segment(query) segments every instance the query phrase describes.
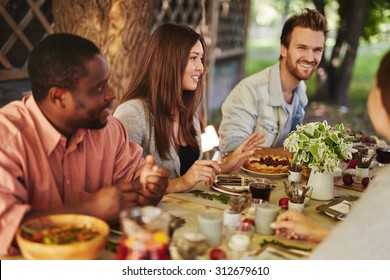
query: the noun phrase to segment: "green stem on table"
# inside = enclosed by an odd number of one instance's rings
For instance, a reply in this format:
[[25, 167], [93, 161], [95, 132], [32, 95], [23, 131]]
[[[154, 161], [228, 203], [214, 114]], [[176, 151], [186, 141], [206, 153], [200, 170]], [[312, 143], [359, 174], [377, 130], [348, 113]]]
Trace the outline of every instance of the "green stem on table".
[[228, 204], [230, 198], [231, 197], [226, 195], [220, 194], [221, 195], [212, 194], [199, 190], [191, 190], [193, 191], [188, 192], [193, 194], [197, 197], [201, 197], [205, 199], [212, 200], [216, 199], [217, 200], [224, 204]]

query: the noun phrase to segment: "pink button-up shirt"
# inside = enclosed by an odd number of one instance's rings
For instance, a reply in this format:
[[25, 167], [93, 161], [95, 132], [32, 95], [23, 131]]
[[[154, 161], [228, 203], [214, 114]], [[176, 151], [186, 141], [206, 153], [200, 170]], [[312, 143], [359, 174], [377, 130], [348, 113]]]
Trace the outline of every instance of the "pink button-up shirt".
[[137, 144], [128, 141], [126, 130], [119, 121], [110, 115], [107, 125], [103, 128], [95, 130], [78, 129], [69, 141], [52, 126], [41, 112], [32, 96], [28, 96], [21, 101], [13, 102], [0, 109], [0, 255], [4, 255], [14, 252], [11, 244], [20, 223], [27, 211], [34, 209], [47, 210], [75, 204], [86, 200], [89, 196], [105, 186], [110, 186], [122, 182], [128, 182], [139, 176], [140, 170], [145, 162], [142, 156], [142, 148]]

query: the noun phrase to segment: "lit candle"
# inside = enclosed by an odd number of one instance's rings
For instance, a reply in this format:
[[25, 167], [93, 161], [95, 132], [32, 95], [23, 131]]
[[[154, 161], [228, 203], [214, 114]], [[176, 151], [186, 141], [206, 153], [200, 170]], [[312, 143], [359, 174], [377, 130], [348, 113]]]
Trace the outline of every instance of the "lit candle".
[[250, 239], [248, 235], [240, 233], [236, 233], [231, 236], [229, 243], [229, 247], [233, 250], [245, 250], [249, 247], [250, 243]]

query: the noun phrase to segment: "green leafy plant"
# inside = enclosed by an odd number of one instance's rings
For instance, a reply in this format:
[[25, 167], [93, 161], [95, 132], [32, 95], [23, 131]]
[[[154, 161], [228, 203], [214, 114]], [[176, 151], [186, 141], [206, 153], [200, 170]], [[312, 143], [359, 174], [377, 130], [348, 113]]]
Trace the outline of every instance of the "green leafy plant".
[[314, 122], [303, 125], [298, 125], [295, 131], [290, 132], [283, 144], [285, 149], [287, 149], [294, 154], [293, 162], [297, 164], [308, 166], [310, 168], [315, 168], [319, 172], [333, 172], [334, 168], [338, 166], [340, 160], [352, 159], [352, 153], [356, 151], [353, 147], [354, 137], [349, 135], [346, 131], [343, 124], [338, 124], [333, 128], [325, 121], [321, 122]]
[[230, 197], [230, 196], [225, 195], [221, 194], [221, 195], [212, 194], [199, 190], [194, 190], [189, 192], [193, 194], [197, 197], [199, 197], [210, 200], [214, 200], [214, 199], [218, 200], [222, 203], [224, 204], [228, 204]]

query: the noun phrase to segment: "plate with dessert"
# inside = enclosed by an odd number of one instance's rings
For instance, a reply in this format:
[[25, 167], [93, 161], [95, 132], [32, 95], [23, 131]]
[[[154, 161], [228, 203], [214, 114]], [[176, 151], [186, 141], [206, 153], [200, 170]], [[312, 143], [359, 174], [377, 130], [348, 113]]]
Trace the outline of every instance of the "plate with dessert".
[[[289, 164], [291, 158], [289, 153], [283, 153], [278, 150], [269, 148], [265, 151], [268, 153], [260, 153], [251, 157], [245, 162], [241, 168], [245, 171], [252, 174], [257, 175], [268, 178], [278, 178], [283, 177], [288, 175]], [[277, 154], [276, 151], [279, 151]]]

